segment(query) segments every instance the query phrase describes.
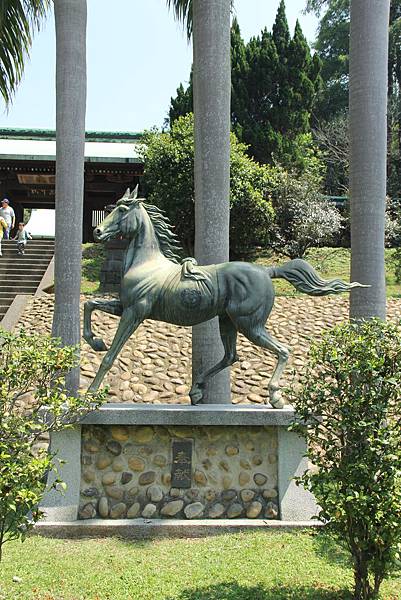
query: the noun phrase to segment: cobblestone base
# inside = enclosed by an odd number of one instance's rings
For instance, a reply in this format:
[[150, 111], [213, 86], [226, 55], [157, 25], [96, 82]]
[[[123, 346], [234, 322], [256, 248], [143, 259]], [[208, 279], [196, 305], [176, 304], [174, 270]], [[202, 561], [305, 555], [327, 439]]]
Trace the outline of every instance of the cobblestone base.
[[[219, 427], [87, 425], [82, 427], [82, 470], [79, 515], [79, 519], [131, 519], [139, 517], [150, 519], [168, 518], [187, 519], [224, 519], [229, 518], [278, 519], [277, 464], [277, 429], [273, 427]], [[187, 451], [180, 454], [179, 443], [187, 439]], [[181, 477], [183, 466], [187, 476]]]

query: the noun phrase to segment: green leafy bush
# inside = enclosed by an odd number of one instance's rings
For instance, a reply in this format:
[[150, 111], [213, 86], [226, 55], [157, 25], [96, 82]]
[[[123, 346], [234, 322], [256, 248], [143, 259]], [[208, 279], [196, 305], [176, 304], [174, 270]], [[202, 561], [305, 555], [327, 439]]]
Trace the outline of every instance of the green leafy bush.
[[[176, 232], [186, 252], [192, 255], [194, 244], [194, 149], [193, 116], [191, 113], [176, 120], [170, 132], [161, 133], [156, 130], [148, 131], [143, 138], [142, 156], [145, 166], [144, 178], [148, 201], [162, 208], [176, 228]], [[234, 134], [231, 134], [230, 214], [230, 242], [232, 257], [240, 257], [256, 245], [267, 246], [271, 238], [274, 214], [269, 197], [269, 190], [271, 182], [271, 173], [270, 169], [257, 163], [246, 155], [246, 146], [238, 141]]]
[[[62, 347], [58, 340], [22, 332], [17, 335], [0, 330], [0, 361], [1, 365], [0, 380], [0, 561], [4, 544], [10, 540], [23, 537], [41, 516], [38, 506], [46, 488], [47, 473], [54, 468], [53, 461], [54, 455], [48, 452], [45, 440], [49, 433], [59, 430], [73, 423], [81, 416], [98, 405], [105, 397], [104, 393], [76, 398], [69, 395], [65, 388], [65, 376], [78, 362], [76, 348]], [[64, 487], [56, 475], [54, 485]]]
[[308, 457], [314, 468], [306, 472], [301, 481], [315, 496], [320, 507], [320, 519], [326, 523], [325, 530], [345, 546], [352, 556], [355, 578], [354, 598], [364, 600], [378, 597], [380, 585], [393, 569], [400, 565], [401, 535], [401, 326], [372, 320], [367, 322], [341, 325], [326, 333], [320, 343], [312, 346], [307, 367], [300, 380], [300, 388], [290, 390], [289, 394], [298, 411], [300, 422], [292, 427], [308, 438]]

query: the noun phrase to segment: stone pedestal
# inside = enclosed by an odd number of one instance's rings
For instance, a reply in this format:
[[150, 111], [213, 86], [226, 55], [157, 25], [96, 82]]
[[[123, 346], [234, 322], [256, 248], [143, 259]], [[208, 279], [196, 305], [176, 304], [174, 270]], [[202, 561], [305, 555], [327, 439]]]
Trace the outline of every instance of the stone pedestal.
[[111, 240], [105, 244], [105, 249], [106, 257], [101, 269], [100, 276], [100, 292], [119, 293], [120, 289], [125, 252], [128, 246], [128, 240]]
[[291, 407], [279, 410], [258, 406], [207, 405], [199, 406], [120, 404], [108, 404], [84, 418], [79, 426], [53, 435], [52, 449], [63, 462], [59, 467], [59, 475], [68, 487], [64, 494], [52, 490], [45, 498], [42, 507], [48, 517], [38, 528], [67, 528], [72, 523], [75, 536], [80, 528], [87, 533], [93, 528], [101, 530], [118, 522], [119, 527], [139, 522], [163, 523], [172, 519], [189, 524], [201, 520], [203, 524], [235, 522], [265, 525], [273, 522], [282, 525], [308, 523], [317, 510], [312, 495], [292, 480], [306, 469], [305, 441], [287, 429], [296, 414]]

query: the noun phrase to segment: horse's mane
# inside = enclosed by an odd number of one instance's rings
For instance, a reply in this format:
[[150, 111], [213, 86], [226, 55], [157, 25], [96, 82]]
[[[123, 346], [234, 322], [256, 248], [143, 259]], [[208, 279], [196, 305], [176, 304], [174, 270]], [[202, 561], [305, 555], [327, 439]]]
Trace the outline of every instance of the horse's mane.
[[157, 206], [146, 203], [142, 201], [141, 203], [147, 212], [152, 222], [161, 250], [165, 257], [176, 263], [179, 263], [180, 259], [178, 252], [182, 251], [182, 248], [177, 237], [172, 230], [172, 226], [169, 220]]

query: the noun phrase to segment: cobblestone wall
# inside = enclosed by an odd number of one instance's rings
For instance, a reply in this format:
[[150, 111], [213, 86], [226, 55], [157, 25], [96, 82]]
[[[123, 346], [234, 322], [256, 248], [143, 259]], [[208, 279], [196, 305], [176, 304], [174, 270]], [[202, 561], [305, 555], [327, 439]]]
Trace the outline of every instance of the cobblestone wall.
[[102, 518], [173, 518], [278, 518], [277, 477], [277, 432], [275, 428], [254, 427], [114, 426], [84, 426], [82, 430], [82, 460], [81, 491], [79, 519]]

